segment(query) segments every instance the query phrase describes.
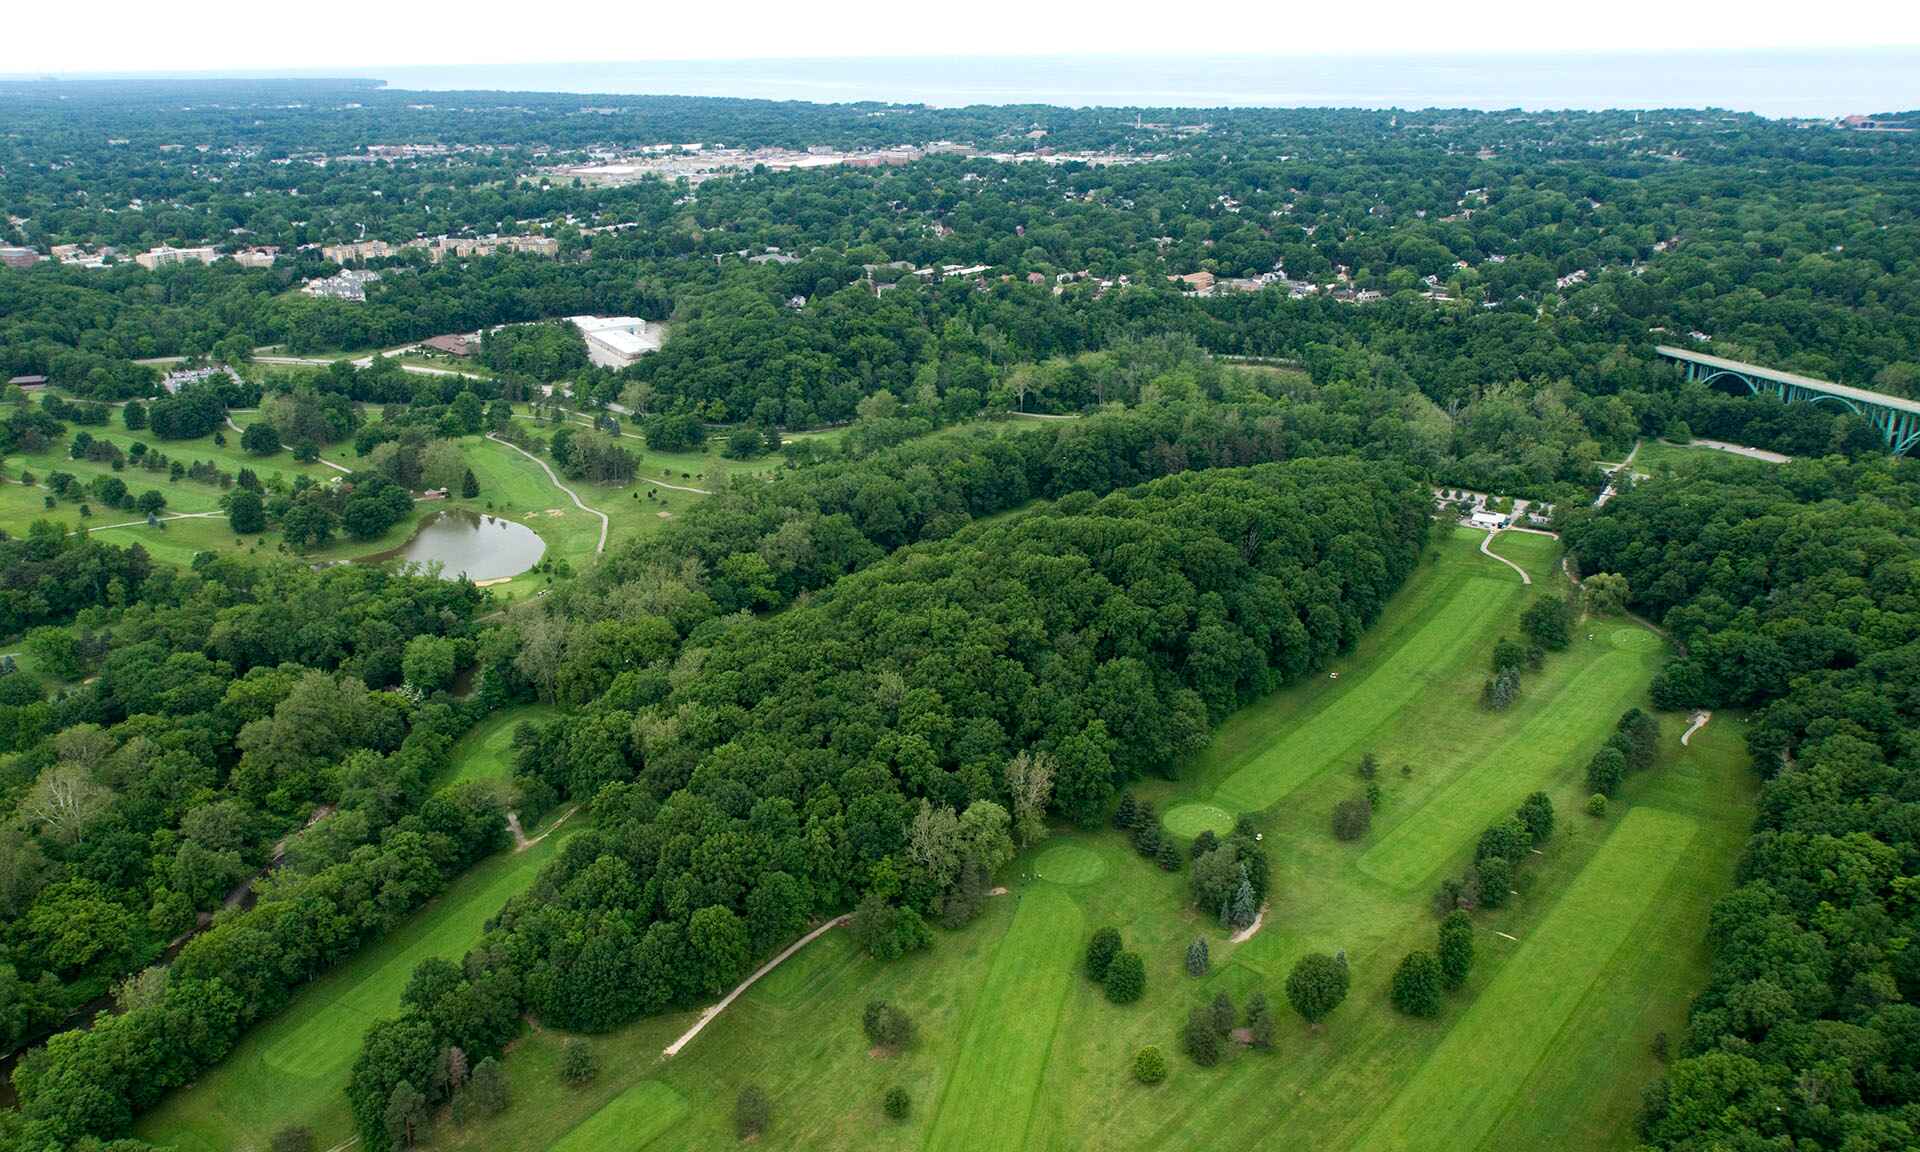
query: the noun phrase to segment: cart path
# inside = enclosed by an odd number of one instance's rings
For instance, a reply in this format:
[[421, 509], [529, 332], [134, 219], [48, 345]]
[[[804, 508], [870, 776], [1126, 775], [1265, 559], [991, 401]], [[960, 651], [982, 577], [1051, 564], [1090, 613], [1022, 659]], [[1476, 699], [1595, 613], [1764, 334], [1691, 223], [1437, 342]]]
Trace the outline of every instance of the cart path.
[[601, 524], [598, 542], [596, 546], [596, 555], [602, 554], [606, 545], [609, 528], [609, 521], [606, 515], [586, 505], [574, 490], [563, 484], [545, 461], [493, 433], [488, 433], [486, 438], [516, 451], [541, 467], [555, 487], [568, 496], [575, 506], [599, 518]]
[[852, 914], [843, 914], [820, 925], [768, 961], [746, 978], [717, 1003], [705, 1010], [696, 1022], [662, 1051], [662, 1058], [671, 1058], [690, 1042], [714, 1019], [756, 982], [784, 961], [825, 933], [848, 922]]
[[1504, 564], [1519, 574], [1524, 586], [1532, 583], [1530, 575], [1518, 564], [1513, 561], [1490, 550], [1490, 544], [1499, 533], [1500, 529], [1489, 529], [1485, 539], [1481, 542], [1480, 550], [1483, 554]]

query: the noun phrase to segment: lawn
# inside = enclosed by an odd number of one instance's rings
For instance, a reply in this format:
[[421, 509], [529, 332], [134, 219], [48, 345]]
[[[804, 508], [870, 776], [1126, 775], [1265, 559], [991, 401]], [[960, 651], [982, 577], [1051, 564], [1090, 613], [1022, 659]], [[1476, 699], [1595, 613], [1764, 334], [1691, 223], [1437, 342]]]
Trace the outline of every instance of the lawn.
[[[933, 949], [885, 964], [861, 953], [844, 930], [827, 933], [754, 986], [671, 1061], [659, 1052], [698, 1015], [689, 1009], [590, 1039], [603, 1071], [590, 1086], [567, 1087], [557, 1075], [566, 1035], [531, 1029], [505, 1061], [515, 1103], [500, 1117], [457, 1128], [444, 1119], [431, 1139], [435, 1148], [573, 1152], [585, 1146], [684, 1152], [732, 1146], [731, 1108], [741, 1087], [755, 1083], [773, 1100], [773, 1122], [757, 1146], [784, 1149], [1168, 1149], [1288, 1145], [1361, 1150], [1412, 1144], [1442, 1152], [1515, 1148], [1629, 1149], [1640, 1089], [1657, 1073], [1652, 1037], [1682, 1029], [1688, 995], [1705, 972], [1704, 925], [1752, 818], [1753, 789], [1736, 716], [1720, 715], [1682, 749], [1682, 717], [1664, 716], [1660, 765], [1629, 780], [1605, 818], [1583, 813], [1582, 765], [1624, 707], [1639, 702], [1664, 650], [1657, 637], [1625, 622], [1583, 622], [1569, 651], [1551, 655], [1507, 713], [1483, 713], [1476, 704], [1490, 649], [1530, 597], [1564, 591], [1555, 540], [1506, 533], [1497, 547], [1536, 577], [1532, 587], [1477, 551], [1481, 533], [1446, 532], [1373, 629], [1333, 670], [1245, 707], [1177, 780], [1142, 781], [1135, 790], [1183, 830], [1217, 825], [1229, 806], [1251, 811], [1275, 866], [1264, 927], [1240, 944], [1186, 900], [1186, 877], [1142, 860], [1116, 831], [1061, 830], [1008, 865], [999, 880], [1010, 889], [964, 930], [937, 932]], [[1435, 1021], [1414, 1021], [1391, 1010], [1387, 988], [1400, 957], [1435, 940], [1428, 895], [1438, 876], [1465, 867], [1480, 829], [1536, 788], [1549, 792], [1560, 818], [1556, 836], [1524, 865], [1508, 906], [1476, 913], [1476, 970]], [[1233, 1049], [1218, 1068], [1200, 1069], [1181, 1053], [1178, 1030], [1189, 1009], [1226, 990], [1238, 1004], [1262, 990], [1280, 1012], [1275, 1053]], [[1308, 950], [1345, 951], [1353, 973], [1353, 991], [1317, 1032], [1287, 1009], [1283, 983], [1295, 960]], [[1147, 960], [1148, 990], [1140, 1003], [1115, 1007], [1080, 970], [1085, 936], [1107, 924]], [[1345, 844], [1330, 835], [1330, 808], [1361, 787], [1352, 765], [1369, 748], [1380, 757], [1383, 801], [1370, 836]], [[873, 1050], [859, 1026], [864, 1004], [877, 997], [900, 1005], [918, 1024], [917, 1042], [899, 1054]], [[1136, 1085], [1130, 1063], [1146, 1043], [1167, 1051], [1171, 1074], [1161, 1086]], [[1223, 805], [1217, 795], [1230, 780], [1275, 798], [1262, 807]], [[879, 1101], [893, 1085], [907, 1090], [913, 1109], [904, 1123], [885, 1118]], [[1196, 936], [1209, 943], [1211, 972], [1191, 978], [1183, 959]]]
[[548, 705], [532, 704], [502, 710], [481, 721], [456, 744], [451, 755], [455, 767], [448, 783], [478, 780], [505, 780], [512, 775], [512, 739], [515, 728], [523, 722], [548, 720], [557, 715], [558, 710]]

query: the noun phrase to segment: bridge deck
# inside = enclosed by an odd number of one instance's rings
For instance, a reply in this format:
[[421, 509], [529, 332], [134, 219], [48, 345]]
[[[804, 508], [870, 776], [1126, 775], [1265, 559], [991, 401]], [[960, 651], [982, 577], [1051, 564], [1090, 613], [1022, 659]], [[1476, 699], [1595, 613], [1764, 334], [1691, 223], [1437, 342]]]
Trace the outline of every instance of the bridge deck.
[[1862, 403], [1920, 415], [1920, 402], [1729, 359], [1664, 345], [1655, 348], [1658, 354], [1671, 359], [1699, 364], [1707, 367], [1794, 385], [1802, 388], [1846, 398]]

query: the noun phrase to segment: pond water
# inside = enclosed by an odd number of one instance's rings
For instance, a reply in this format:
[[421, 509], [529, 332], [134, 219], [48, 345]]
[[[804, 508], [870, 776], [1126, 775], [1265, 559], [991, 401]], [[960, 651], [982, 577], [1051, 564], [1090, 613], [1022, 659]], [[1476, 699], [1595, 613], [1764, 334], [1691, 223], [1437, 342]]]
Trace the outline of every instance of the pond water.
[[400, 547], [362, 558], [363, 563], [377, 563], [393, 560], [424, 565], [437, 561], [442, 565], [442, 579], [455, 580], [463, 574], [476, 583], [515, 576], [538, 564], [547, 545], [531, 528], [512, 520], [458, 508], [435, 511], [422, 519], [413, 536]]

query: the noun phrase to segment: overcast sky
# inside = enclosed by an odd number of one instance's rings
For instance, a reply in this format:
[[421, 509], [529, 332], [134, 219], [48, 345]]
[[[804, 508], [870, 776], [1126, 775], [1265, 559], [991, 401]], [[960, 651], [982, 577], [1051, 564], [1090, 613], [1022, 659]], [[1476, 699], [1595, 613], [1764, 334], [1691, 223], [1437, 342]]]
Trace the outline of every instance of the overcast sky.
[[1834, 0], [1816, 5], [1776, 0], [1474, 0], [1374, 0], [1356, 3], [1287, 3], [1283, 0], [1208, 0], [1191, 4], [1022, 0], [975, 0], [954, 4], [882, 0], [714, 0], [704, 3], [584, 0], [553, 4], [483, 0], [333, 0], [299, 4], [260, 0], [106, 0], [77, 4], [21, 0], [4, 20], [8, 72], [303, 70], [410, 65], [790, 57], [1117, 54], [1194, 55], [1313, 55], [1648, 51], [1920, 46], [1920, 0]]

